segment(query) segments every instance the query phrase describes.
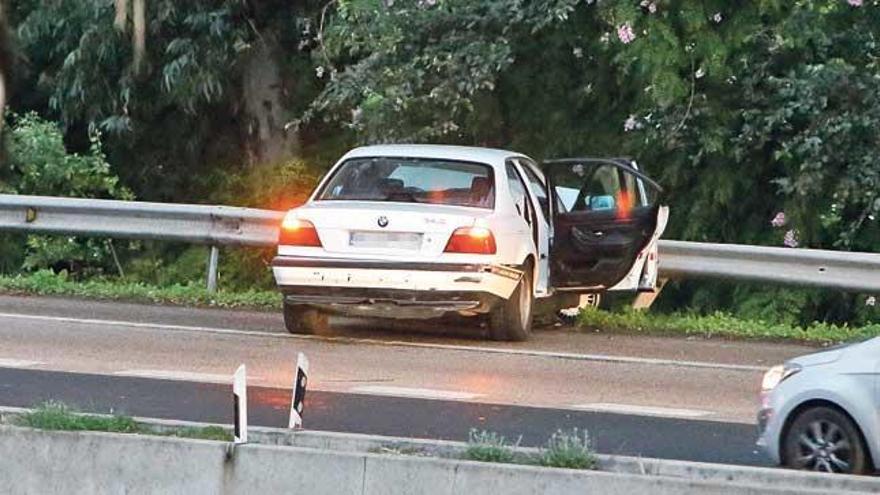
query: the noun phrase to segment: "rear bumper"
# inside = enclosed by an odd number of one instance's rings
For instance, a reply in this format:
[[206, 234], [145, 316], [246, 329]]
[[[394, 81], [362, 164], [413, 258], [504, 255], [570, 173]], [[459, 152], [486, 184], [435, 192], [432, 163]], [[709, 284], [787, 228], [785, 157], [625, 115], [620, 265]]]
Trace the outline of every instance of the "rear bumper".
[[499, 301], [510, 297], [520, 280], [523, 272], [506, 266], [486, 264], [397, 262], [386, 261], [279, 256], [273, 260], [272, 267], [277, 285], [288, 303], [321, 306], [343, 312], [354, 310], [374, 314], [379, 311], [395, 314], [385, 316], [413, 317], [438, 315], [449, 312], [476, 313], [486, 312]]

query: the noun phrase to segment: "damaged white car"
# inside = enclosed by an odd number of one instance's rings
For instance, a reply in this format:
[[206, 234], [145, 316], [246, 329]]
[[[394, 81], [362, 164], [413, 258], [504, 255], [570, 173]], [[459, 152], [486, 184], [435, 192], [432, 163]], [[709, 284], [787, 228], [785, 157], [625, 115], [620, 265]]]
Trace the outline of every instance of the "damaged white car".
[[490, 338], [524, 341], [531, 333], [536, 300], [614, 290], [654, 291], [657, 275], [657, 240], [665, 227], [669, 209], [657, 202], [661, 188], [627, 159], [578, 158], [548, 161], [540, 165], [523, 154], [494, 149], [433, 145], [387, 145], [356, 148], [345, 155], [324, 177], [306, 204], [287, 213], [280, 231], [278, 253], [272, 263], [275, 279], [284, 297], [284, 320], [291, 333], [317, 333], [326, 327], [329, 313], [394, 318], [428, 318], [456, 314], [487, 318]]

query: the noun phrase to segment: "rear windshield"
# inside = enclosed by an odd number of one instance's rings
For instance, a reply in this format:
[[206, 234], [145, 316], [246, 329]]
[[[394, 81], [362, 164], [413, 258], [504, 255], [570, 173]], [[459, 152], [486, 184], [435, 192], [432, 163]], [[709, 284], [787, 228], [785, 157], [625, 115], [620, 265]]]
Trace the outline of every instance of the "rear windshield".
[[316, 200], [344, 200], [424, 203], [474, 207], [490, 209], [494, 207], [494, 184], [492, 168], [485, 164], [457, 161], [416, 158], [386, 157], [370, 157], [347, 160], [339, 167], [318, 195]]

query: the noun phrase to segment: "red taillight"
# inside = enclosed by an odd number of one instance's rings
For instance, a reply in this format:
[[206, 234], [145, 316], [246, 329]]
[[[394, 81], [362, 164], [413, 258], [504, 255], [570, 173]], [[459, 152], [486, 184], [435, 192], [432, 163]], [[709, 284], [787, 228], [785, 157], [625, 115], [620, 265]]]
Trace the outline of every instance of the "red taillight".
[[463, 227], [455, 230], [452, 234], [445, 248], [444, 252], [455, 253], [486, 254], [496, 254], [496, 245], [494, 236], [489, 229], [482, 227]]
[[294, 216], [286, 215], [281, 226], [279, 236], [279, 245], [322, 247], [320, 239], [314, 226], [310, 221], [298, 219]]

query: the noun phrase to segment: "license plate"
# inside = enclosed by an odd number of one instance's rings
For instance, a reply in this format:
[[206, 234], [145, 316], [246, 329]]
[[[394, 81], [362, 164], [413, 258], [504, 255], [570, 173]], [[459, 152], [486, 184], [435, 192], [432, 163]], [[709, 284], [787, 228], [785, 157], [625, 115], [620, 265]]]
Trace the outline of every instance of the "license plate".
[[387, 248], [417, 250], [421, 248], [422, 234], [418, 233], [373, 232], [352, 232], [350, 236], [350, 244], [352, 247], [375, 248]]

